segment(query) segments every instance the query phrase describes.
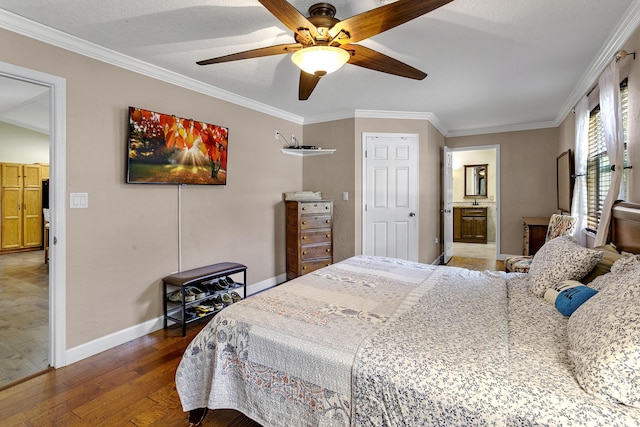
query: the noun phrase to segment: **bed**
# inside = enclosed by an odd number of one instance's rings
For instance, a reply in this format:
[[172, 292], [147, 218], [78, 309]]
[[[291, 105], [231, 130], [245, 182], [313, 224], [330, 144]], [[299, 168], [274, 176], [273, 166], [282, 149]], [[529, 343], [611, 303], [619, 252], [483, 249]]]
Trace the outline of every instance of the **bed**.
[[[184, 411], [191, 412], [190, 421], [197, 425], [209, 409], [235, 408], [263, 426], [461, 426], [484, 425], [507, 426], [640, 426], [640, 291], [636, 277], [640, 277], [640, 258], [627, 252], [639, 253], [640, 205], [624, 203], [613, 209], [614, 246], [588, 250], [563, 237], [548, 242], [536, 256], [529, 274], [480, 271], [422, 264], [389, 258], [357, 256], [316, 271], [227, 307], [201, 331], [187, 348], [176, 374], [176, 385]], [[582, 279], [600, 268], [602, 273], [590, 278], [589, 290], [594, 293], [568, 317], [557, 308], [560, 295], [576, 297], [577, 287], [563, 290], [556, 283]], [[554, 292], [559, 297], [555, 303], [547, 297]]]

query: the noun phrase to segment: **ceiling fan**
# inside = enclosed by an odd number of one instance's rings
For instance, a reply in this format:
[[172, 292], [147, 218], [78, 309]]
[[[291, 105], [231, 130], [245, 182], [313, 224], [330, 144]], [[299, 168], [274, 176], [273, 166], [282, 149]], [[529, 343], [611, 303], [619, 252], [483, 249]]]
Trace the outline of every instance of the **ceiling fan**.
[[345, 62], [369, 69], [418, 80], [424, 79], [427, 74], [402, 62], [376, 51], [355, 43], [383, 32], [421, 16], [454, 0], [399, 0], [340, 21], [335, 16], [336, 8], [328, 3], [316, 3], [309, 8], [309, 17], [304, 16], [288, 2], [284, 0], [257, 0], [287, 27], [294, 32], [295, 43], [283, 44], [255, 49], [205, 60], [197, 61], [198, 66], [281, 54], [293, 53], [292, 60], [301, 69], [299, 88], [299, 100], [307, 100], [315, 88], [321, 77], [340, 68]]

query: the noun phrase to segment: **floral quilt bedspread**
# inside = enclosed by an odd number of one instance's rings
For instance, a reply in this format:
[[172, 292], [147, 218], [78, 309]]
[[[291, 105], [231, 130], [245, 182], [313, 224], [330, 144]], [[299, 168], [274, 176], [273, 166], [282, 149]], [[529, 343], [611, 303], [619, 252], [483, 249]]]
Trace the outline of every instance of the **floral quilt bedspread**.
[[421, 299], [436, 280], [440, 270], [434, 266], [387, 258], [358, 256], [308, 274], [230, 306], [213, 318], [188, 346], [176, 374], [176, 385], [184, 411], [203, 407], [236, 409], [265, 426], [351, 426], [352, 404], [352, 366], [360, 345], [376, 332]]
[[184, 411], [205, 407], [237, 409], [264, 426], [422, 426], [433, 425], [460, 426], [640, 426], [640, 410], [597, 400], [584, 392], [573, 378], [566, 350], [566, 318], [544, 300], [533, 296], [526, 286], [526, 275], [470, 271], [465, 269], [433, 266], [386, 258], [357, 256], [304, 276], [230, 306], [212, 320], [189, 345], [175, 375], [177, 388]]

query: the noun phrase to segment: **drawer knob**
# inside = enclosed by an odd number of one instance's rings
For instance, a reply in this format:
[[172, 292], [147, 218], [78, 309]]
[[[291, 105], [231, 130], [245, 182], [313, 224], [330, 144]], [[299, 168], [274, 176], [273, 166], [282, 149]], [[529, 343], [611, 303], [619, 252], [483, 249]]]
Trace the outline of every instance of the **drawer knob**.
[[327, 224], [331, 222], [330, 221], [328, 218], [326, 221]]
[[328, 238], [330, 237], [330, 234], [326, 234], [325, 237]]
[[307, 236], [302, 236], [302, 240], [306, 240], [307, 238]]
[[329, 253], [330, 251], [330, 249], [326, 249], [326, 252]]
[[307, 254], [307, 251], [303, 251], [302, 254], [305, 255]]
[[302, 269], [305, 270], [307, 269], [307, 266], [303, 266]]
[[300, 222], [303, 224], [301, 225], [305, 225], [308, 223], [305, 221]]
[[325, 209], [328, 210], [329, 208], [329, 206], [325, 206]]
[[304, 206], [300, 209], [305, 210], [306, 210], [306, 206], [305, 208]]

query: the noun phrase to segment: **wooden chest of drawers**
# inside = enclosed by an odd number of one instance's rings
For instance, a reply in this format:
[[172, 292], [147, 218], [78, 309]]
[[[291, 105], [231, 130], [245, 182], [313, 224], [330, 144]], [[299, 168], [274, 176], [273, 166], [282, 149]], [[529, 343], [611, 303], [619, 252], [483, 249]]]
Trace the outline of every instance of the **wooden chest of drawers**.
[[286, 201], [286, 263], [287, 279], [289, 280], [331, 264], [333, 260], [333, 202], [328, 200], [315, 200], [313, 201]]

